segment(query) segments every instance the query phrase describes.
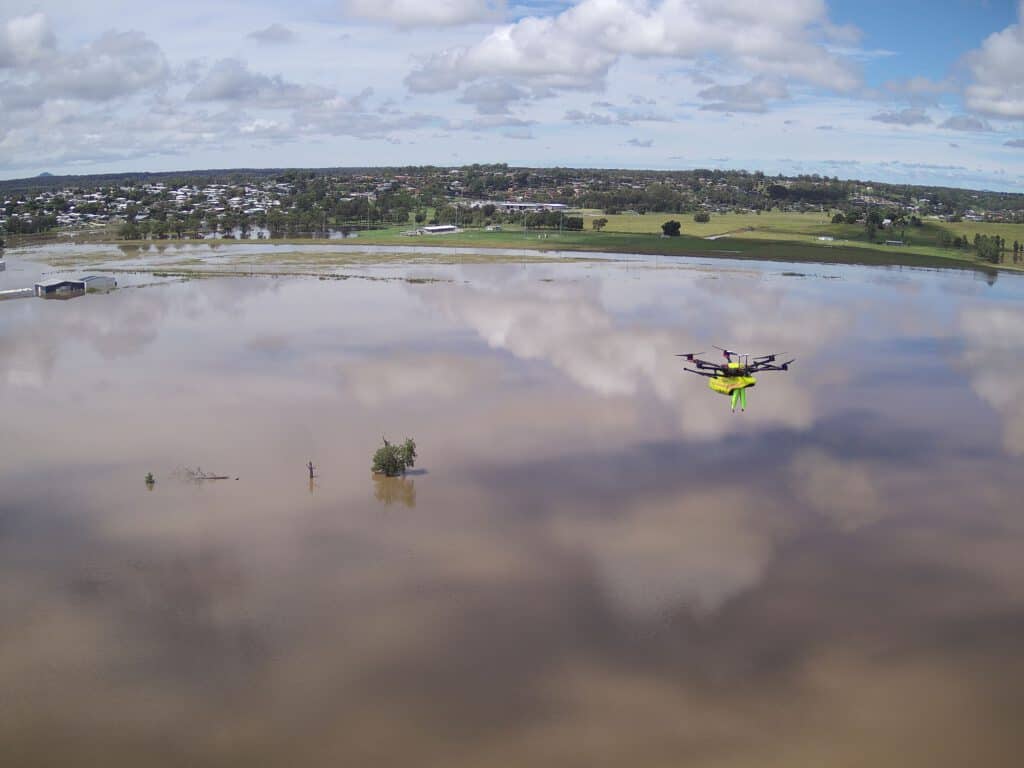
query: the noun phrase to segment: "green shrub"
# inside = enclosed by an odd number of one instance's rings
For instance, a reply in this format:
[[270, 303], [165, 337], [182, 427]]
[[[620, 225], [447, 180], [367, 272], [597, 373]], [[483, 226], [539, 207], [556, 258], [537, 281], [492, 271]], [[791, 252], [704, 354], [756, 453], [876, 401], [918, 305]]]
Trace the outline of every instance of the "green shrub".
[[384, 444], [374, 454], [372, 462], [372, 471], [377, 474], [381, 474], [392, 477], [404, 474], [407, 469], [414, 467], [416, 456], [416, 448], [414, 439], [408, 438], [400, 445], [392, 444], [384, 438]]

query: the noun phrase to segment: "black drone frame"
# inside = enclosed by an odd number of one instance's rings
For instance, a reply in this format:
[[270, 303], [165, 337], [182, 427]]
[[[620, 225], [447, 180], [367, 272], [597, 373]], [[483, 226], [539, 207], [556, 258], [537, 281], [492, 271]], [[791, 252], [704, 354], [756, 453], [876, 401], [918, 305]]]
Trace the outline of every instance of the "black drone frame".
[[[695, 365], [696, 369], [683, 367], [686, 371], [707, 377], [732, 376], [743, 376], [765, 371], [787, 371], [795, 359], [776, 364], [779, 353], [757, 356], [735, 352], [724, 348], [714, 347], [721, 351], [725, 362], [719, 363], [698, 358], [701, 353], [684, 353], [675, 355], [684, 358]], [[739, 363], [739, 368], [731, 368], [727, 367], [733, 362]]]

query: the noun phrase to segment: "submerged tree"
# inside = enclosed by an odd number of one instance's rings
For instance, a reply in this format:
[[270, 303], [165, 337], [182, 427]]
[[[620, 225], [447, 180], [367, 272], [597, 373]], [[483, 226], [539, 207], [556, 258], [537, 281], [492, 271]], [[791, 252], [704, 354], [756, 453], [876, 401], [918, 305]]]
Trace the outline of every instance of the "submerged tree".
[[409, 437], [400, 445], [390, 443], [385, 437], [383, 446], [377, 449], [373, 457], [372, 471], [377, 474], [381, 474], [391, 477], [402, 475], [415, 465], [416, 453], [415, 441]]

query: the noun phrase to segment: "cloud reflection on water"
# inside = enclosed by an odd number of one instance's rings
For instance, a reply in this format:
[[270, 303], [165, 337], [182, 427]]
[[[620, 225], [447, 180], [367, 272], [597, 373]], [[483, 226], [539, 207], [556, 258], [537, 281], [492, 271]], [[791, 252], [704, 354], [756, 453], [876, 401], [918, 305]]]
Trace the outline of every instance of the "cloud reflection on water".
[[[191, 764], [566, 765], [634, 764], [785, 765], [862, 760], [906, 766], [1014, 765], [1024, 747], [1016, 721], [1024, 679], [1018, 649], [1024, 640], [1019, 471], [991, 440], [1001, 426], [979, 418], [975, 373], [946, 366], [949, 345], [910, 341], [934, 375], [907, 400], [879, 394], [906, 361], [879, 353], [889, 317], [863, 311], [892, 301], [891, 286], [806, 282], [767, 289], [750, 273], [700, 282], [691, 273], [637, 271], [642, 290], [621, 291], [617, 266], [588, 271], [597, 285], [534, 280], [555, 270], [511, 267], [485, 271], [467, 286], [224, 280], [149, 289], [81, 306], [78, 326], [108, 336], [136, 316], [135, 295], [162, 306], [147, 341], [108, 358], [82, 336], [49, 331], [50, 315], [24, 319], [4, 350], [23, 361], [33, 338], [47, 338], [56, 360], [73, 354], [73, 370], [37, 368], [43, 388], [27, 390], [1, 378], [10, 439], [0, 446], [0, 683], [15, 706], [0, 708], [0, 740], [21, 763]], [[778, 338], [801, 358], [799, 368], [758, 385], [748, 414], [737, 416], [671, 355], [720, 332], [757, 348]], [[383, 429], [415, 435], [428, 475], [375, 483], [367, 465]], [[221, 467], [242, 480], [197, 486], [166, 480], [159, 462]], [[963, 337], [1018, 318], [964, 305]], [[861, 376], [835, 376], [832, 347], [841, 340], [849, 367], [870, 359]], [[304, 463], [312, 457], [320, 475], [310, 495]], [[1003, 340], [984, 349], [984, 359], [1004, 359]], [[160, 476], [152, 494], [140, 482], [149, 468]], [[75, 430], [57, 430], [75, 403]], [[822, 380], [835, 389], [822, 407]]]

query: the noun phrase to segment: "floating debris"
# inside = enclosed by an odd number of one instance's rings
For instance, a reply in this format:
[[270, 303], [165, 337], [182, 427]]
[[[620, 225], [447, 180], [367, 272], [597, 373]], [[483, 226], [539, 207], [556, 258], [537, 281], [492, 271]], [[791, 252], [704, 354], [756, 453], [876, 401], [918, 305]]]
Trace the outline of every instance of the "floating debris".
[[198, 465], [195, 469], [187, 467], [177, 469], [174, 474], [177, 478], [188, 481], [197, 482], [208, 480], [220, 480], [231, 479], [228, 476], [202, 470]]

